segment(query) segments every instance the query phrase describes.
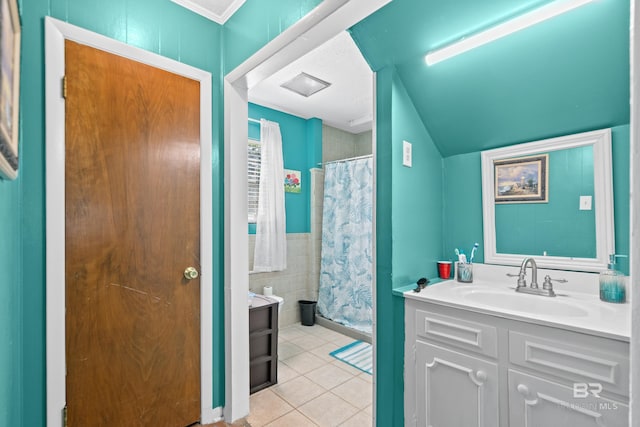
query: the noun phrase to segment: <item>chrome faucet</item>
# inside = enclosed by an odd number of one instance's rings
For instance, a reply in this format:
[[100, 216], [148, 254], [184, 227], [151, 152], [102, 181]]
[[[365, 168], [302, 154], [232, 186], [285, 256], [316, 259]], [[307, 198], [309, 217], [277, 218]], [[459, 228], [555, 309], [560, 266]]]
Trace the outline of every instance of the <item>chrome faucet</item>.
[[[518, 277], [517, 283], [516, 292], [520, 292], [551, 297], [555, 297], [556, 295], [553, 289], [552, 281], [556, 281], [561, 283], [565, 283], [568, 281], [564, 279], [552, 279], [547, 275], [544, 280], [543, 287], [539, 288], [537, 281], [537, 265], [534, 259], [530, 257], [528, 257], [523, 260], [518, 274], [506, 274], [510, 277]], [[531, 265], [532, 273], [532, 281], [529, 287], [527, 287], [525, 278], [526, 274], [526, 269], [529, 264]]]

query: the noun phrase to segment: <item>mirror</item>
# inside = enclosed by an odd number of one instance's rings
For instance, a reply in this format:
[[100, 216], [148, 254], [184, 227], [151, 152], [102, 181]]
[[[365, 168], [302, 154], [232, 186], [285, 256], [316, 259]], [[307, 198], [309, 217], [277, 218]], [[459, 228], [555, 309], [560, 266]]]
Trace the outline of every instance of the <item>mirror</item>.
[[611, 143], [611, 130], [607, 129], [515, 145], [481, 152], [485, 264], [519, 265], [525, 256], [533, 256], [539, 267], [580, 271], [600, 271], [606, 268], [609, 254], [614, 253], [614, 236]]

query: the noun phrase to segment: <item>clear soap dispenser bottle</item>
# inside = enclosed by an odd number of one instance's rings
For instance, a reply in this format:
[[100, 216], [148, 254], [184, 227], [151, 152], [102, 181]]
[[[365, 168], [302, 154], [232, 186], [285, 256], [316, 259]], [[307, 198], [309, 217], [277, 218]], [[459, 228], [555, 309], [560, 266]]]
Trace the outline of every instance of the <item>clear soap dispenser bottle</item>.
[[627, 257], [623, 255], [610, 254], [609, 259], [608, 268], [600, 273], [599, 277], [600, 299], [603, 301], [611, 303], [626, 303], [626, 294], [625, 277], [620, 271], [616, 269], [616, 258], [623, 257]]

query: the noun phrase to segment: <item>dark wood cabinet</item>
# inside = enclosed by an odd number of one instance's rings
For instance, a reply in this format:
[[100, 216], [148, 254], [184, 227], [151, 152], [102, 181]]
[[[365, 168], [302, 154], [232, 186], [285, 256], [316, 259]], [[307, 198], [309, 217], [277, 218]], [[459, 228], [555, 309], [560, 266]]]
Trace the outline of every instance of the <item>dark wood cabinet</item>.
[[277, 383], [278, 341], [278, 302], [270, 302], [265, 299], [255, 297], [249, 311], [250, 381], [250, 393], [254, 393]]

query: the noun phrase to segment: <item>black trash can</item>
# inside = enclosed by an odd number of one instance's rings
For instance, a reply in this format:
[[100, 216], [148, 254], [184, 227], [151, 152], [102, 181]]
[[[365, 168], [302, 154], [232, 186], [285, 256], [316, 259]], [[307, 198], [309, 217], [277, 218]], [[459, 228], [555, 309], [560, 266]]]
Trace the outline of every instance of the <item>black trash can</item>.
[[317, 302], [315, 301], [299, 300], [301, 324], [305, 326], [313, 326], [315, 323], [315, 310]]

